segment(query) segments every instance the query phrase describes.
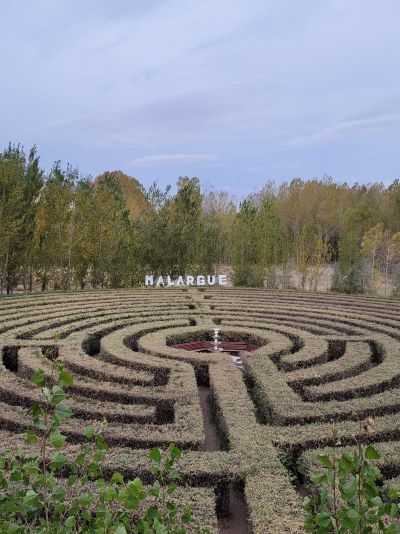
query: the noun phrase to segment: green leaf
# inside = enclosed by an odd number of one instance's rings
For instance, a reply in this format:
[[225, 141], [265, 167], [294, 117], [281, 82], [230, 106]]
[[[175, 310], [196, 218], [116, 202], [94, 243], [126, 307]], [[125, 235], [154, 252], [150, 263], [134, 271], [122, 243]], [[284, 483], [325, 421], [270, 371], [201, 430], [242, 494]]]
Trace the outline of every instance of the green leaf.
[[105, 441], [103, 436], [100, 434], [96, 436], [96, 447], [97, 451], [107, 451], [108, 449], [108, 447]]
[[58, 452], [57, 453], [53, 455], [50, 465], [51, 470], [55, 471], [59, 469], [60, 469], [67, 464], [67, 458], [62, 454]]
[[396, 517], [398, 513], [399, 510], [397, 505], [394, 503], [387, 503], [384, 508], [386, 513], [389, 517]]
[[79, 498], [79, 503], [80, 501], [81, 506], [85, 507], [90, 505], [93, 501], [93, 497], [89, 493], [85, 492], [86, 493], [82, 493]]
[[140, 478], [136, 477], [134, 480], [129, 482], [128, 488], [132, 488], [136, 491], [134, 492], [139, 492], [142, 490], [143, 484], [143, 483]]
[[[3, 534], [23, 534], [24, 532], [24, 528], [16, 523], [12, 522], [7, 522], [7, 530], [3, 532], [5, 533]], [[1, 528], [1, 523], [0, 526]]]
[[122, 525], [120, 525], [116, 528], [115, 533], [116, 534], [127, 534], [127, 532], [124, 526]]
[[36, 428], [44, 432], [46, 429], [44, 422], [39, 419], [37, 419], [34, 424]]
[[341, 486], [341, 493], [348, 498], [350, 496], [354, 495], [357, 491], [357, 487], [358, 487], [357, 483], [357, 479], [353, 477], [349, 477]]
[[102, 462], [105, 458], [107, 454], [107, 451], [105, 450], [97, 450], [93, 457], [94, 461], [97, 462]]
[[31, 476], [40, 474], [40, 470], [37, 466], [27, 463], [23, 466], [24, 471], [29, 475], [31, 475]]
[[360, 515], [358, 511], [352, 508], [348, 508], [350, 509], [345, 510], [342, 515], [343, 526], [347, 526], [346, 527], [351, 529], [355, 527], [359, 522], [360, 518]]
[[181, 517], [183, 523], [186, 524], [190, 523], [190, 522], [192, 518], [192, 512], [189, 506], [185, 506], [184, 511]]
[[39, 494], [37, 493], [33, 490], [29, 489], [23, 498], [22, 505], [25, 507], [32, 508], [36, 508], [38, 507], [40, 503]]
[[100, 479], [96, 479], [96, 481], [94, 483], [95, 487], [98, 489], [104, 488], [105, 486], [105, 482], [104, 478], [98, 478]]
[[365, 450], [365, 452], [364, 454], [366, 459], [371, 459], [375, 460], [380, 458], [380, 454], [379, 453], [375, 448], [370, 445], [368, 445]]
[[376, 496], [369, 501], [371, 505], [375, 507], [379, 507], [383, 505], [383, 502], [380, 496]]
[[87, 472], [90, 478], [96, 478], [101, 475], [100, 465], [95, 462], [91, 462], [88, 466]]
[[156, 462], [160, 462], [162, 458], [162, 456], [161, 452], [159, 448], [155, 447], [150, 451], [149, 456], [150, 459]]
[[111, 481], [112, 482], [116, 484], [123, 484], [124, 481], [123, 476], [122, 474], [118, 472], [114, 472], [112, 476]]
[[60, 372], [59, 377], [59, 382], [60, 386], [65, 387], [72, 387], [73, 385], [73, 378], [71, 374], [63, 370], [63, 371]]
[[50, 389], [46, 386], [42, 388], [42, 392], [48, 402], [52, 401], [51, 400], [51, 394]]
[[90, 440], [95, 434], [95, 430], [93, 426], [91, 425], [89, 426], [88, 426], [84, 429], [84, 433], [85, 437], [89, 438]]
[[157, 479], [153, 484], [152, 488], [151, 489], [150, 494], [153, 496], [158, 497], [160, 492], [160, 483]]
[[35, 444], [38, 442], [38, 438], [34, 430], [26, 430], [22, 435], [22, 436], [26, 443], [31, 444]]
[[87, 510], [84, 510], [81, 515], [84, 520], [89, 521], [91, 520], [92, 516], [91, 512]]
[[71, 487], [76, 483], [78, 477], [76, 476], [78, 475], [70, 475], [67, 480], [67, 484], [70, 488]]
[[41, 407], [38, 403], [33, 403], [28, 409], [28, 413], [35, 419], [39, 418], [43, 413], [43, 411]]
[[51, 396], [50, 401], [53, 406], [57, 406], [59, 404], [64, 400], [65, 396], [64, 390], [58, 385], [54, 385], [51, 391]]
[[60, 422], [64, 421], [70, 418], [73, 414], [73, 413], [70, 407], [64, 404], [60, 403], [56, 407], [54, 411], [54, 417], [58, 420], [56, 421]]
[[328, 455], [326, 454], [324, 454], [318, 453], [316, 456], [317, 461], [327, 467], [331, 469], [333, 468], [333, 464]]
[[171, 468], [168, 473], [168, 478], [171, 480], [176, 480], [181, 479], [181, 475], [179, 471], [177, 469], [173, 468]]
[[365, 475], [372, 480], [378, 480], [382, 478], [382, 474], [380, 470], [377, 466], [372, 464], [369, 464], [365, 466], [364, 471]]
[[346, 453], [344, 454], [343, 454], [339, 460], [339, 471], [344, 474], [347, 474], [351, 472], [354, 466], [354, 458], [352, 454]]
[[57, 359], [56, 361], [55, 359], [55, 365], [58, 372], [59, 373], [60, 373], [64, 370], [65, 366], [63, 361], [61, 359]]
[[64, 526], [69, 529], [73, 528], [75, 525], [75, 516], [69, 516], [64, 522]]
[[311, 476], [311, 479], [314, 483], [319, 485], [328, 483], [328, 476], [325, 474], [315, 474]]
[[316, 516], [315, 520], [318, 526], [325, 528], [327, 528], [333, 525], [333, 519], [331, 515], [327, 512], [321, 512], [316, 515]]
[[174, 443], [171, 443], [168, 448], [170, 455], [171, 459], [173, 460], [181, 458], [182, 454], [181, 450], [177, 447], [176, 447]]
[[394, 501], [400, 499], [400, 488], [395, 487], [391, 487], [388, 492], [390, 500]]
[[167, 487], [167, 492], [169, 495], [175, 492], [175, 491], [177, 487], [176, 483], [170, 482]]
[[53, 491], [52, 494], [52, 499], [56, 501], [60, 501], [64, 498], [65, 494], [66, 493], [64, 488], [60, 486], [56, 486]]
[[85, 461], [86, 456], [84, 452], [81, 452], [76, 455], [74, 462], [77, 466], [83, 466], [83, 465]]
[[40, 369], [36, 370], [31, 379], [32, 383], [36, 385], [38, 387], [44, 387], [45, 385], [45, 373], [43, 369]]
[[65, 436], [61, 434], [59, 430], [56, 430], [50, 433], [50, 440], [52, 444], [56, 449], [61, 448], [64, 444], [66, 440]]

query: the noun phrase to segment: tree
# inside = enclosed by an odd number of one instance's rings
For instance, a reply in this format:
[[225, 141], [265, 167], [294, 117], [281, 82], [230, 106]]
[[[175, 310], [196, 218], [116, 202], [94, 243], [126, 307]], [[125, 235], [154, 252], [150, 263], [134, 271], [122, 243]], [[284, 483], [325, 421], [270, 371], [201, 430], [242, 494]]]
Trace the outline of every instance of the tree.
[[88, 282], [88, 279], [95, 253], [95, 239], [97, 224], [97, 218], [95, 208], [94, 188], [92, 182], [88, 179], [81, 179], [77, 182], [74, 197], [74, 235], [71, 252], [74, 275], [74, 282], [83, 290]]
[[202, 197], [202, 212], [200, 248], [200, 253], [201, 257], [200, 262], [209, 273], [217, 270], [217, 266], [221, 264], [229, 265], [229, 242], [231, 229], [236, 212], [236, 208], [234, 203], [230, 196], [225, 192], [215, 192], [213, 191]]
[[385, 297], [387, 294], [387, 289], [388, 279], [389, 267], [393, 260], [399, 259], [400, 255], [400, 232], [396, 232], [395, 234], [391, 236], [389, 231], [385, 230], [383, 238], [382, 249], [384, 272], [384, 287]]
[[119, 182], [111, 173], [105, 173], [94, 185], [94, 209], [92, 221], [92, 235], [93, 245], [91, 263], [91, 279], [93, 287], [120, 287], [125, 284], [129, 285], [130, 260], [132, 252], [131, 239], [131, 224], [129, 218], [129, 212], [126, 207]]
[[0, 272], [0, 292], [5, 285], [7, 293], [11, 292], [21, 278], [25, 285], [25, 276], [28, 269], [32, 278], [32, 236], [37, 207], [37, 202], [42, 187], [43, 173], [39, 168], [38, 159], [36, 155], [36, 147], [32, 147], [27, 160], [23, 148], [10, 145], [0, 156], [0, 259], [1, 263]]
[[384, 239], [384, 230], [383, 223], [378, 223], [378, 224], [366, 232], [362, 238], [361, 249], [363, 256], [369, 261], [371, 266], [370, 279], [371, 288], [375, 289], [380, 270], [377, 266], [377, 262], [380, 248], [382, 247]]
[[34, 240], [35, 266], [40, 276], [42, 290], [46, 290], [50, 275], [52, 277], [55, 290], [61, 288], [66, 289], [70, 288], [72, 240], [71, 232], [73, 232], [73, 199], [75, 182], [79, 172], [68, 165], [65, 171], [60, 167], [60, 162], [56, 162], [53, 167], [47, 179], [39, 200], [36, 219]]
[[200, 189], [200, 182], [198, 178], [180, 177], [178, 181], [178, 192], [169, 205], [168, 230], [169, 234], [170, 260], [169, 272], [174, 275], [177, 274], [183, 274], [190, 270], [194, 272], [202, 270], [201, 259], [201, 253], [200, 249], [201, 245], [202, 225], [202, 199]]
[[257, 216], [257, 209], [254, 203], [251, 199], [245, 199], [240, 205], [239, 211], [234, 222], [232, 232], [231, 254], [234, 273], [234, 284], [238, 286], [263, 287], [264, 283], [265, 269], [261, 262], [260, 245], [254, 234]]

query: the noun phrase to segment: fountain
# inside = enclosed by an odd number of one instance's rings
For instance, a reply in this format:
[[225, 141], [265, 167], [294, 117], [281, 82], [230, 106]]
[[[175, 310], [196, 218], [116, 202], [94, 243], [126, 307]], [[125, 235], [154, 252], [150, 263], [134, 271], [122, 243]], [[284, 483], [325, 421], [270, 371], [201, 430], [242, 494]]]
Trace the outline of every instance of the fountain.
[[212, 351], [215, 352], [222, 352], [224, 349], [220, 346], [222, 343], [219, 339], [219, 332], [218, 328], [214, 328], [213, 331], [213, 338]]

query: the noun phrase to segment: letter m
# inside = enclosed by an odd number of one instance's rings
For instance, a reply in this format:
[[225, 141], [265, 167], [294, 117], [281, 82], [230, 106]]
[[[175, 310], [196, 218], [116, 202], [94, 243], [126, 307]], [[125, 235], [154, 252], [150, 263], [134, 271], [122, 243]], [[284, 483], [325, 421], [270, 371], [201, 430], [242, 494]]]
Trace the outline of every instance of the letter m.
[[145, 278], [145, 284], [146, 286], [151, 285], [155, 284], [154, 283], [154, 279], [153, 275], [146, 275]]

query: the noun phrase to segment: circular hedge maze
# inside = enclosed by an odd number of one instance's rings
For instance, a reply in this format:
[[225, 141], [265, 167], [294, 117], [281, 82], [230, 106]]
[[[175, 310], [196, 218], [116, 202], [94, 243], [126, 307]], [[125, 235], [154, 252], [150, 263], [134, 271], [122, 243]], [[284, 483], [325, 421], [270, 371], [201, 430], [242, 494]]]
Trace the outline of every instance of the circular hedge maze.
[[[64, 424], [64, 433], [68, 435], [71, 451], [84, 439], [83, 430], [89, 421], [106, 418], [105, 437], [110, 449], [104, 469], [106, 475], [118, 470], [129, 476], [138, 475], [149, 481], [148, 448], [167, 445], [171, 440], [186, 452], [178, 465], [183, 475], [184, 495], [201, 524], [214, 532], [244, 532], [265, 533], [302, 532], [301, 490], [315, 468], [315, 451], [333, 446], [331, 426], [335, 421], [342, 448], [353, 444], [359, 417], [373, 417], [375, 431], [371, 438], [381, 452], [380, 467], [387, 481], [400, 477], [400, 301], [321, 294], [212, 288], [208, 290], [148, 289], [23, 296], [0, 300], [0, 346], [2, 353], [0, 380], [0, 446], [13, 447], [21, 443], [18, 434], [32, 424], [24, 409], [37, 399], [37, 391], [29, 380], [39, 366], [50, 376], [53, 358], [60, 357], [75, 377], [69, 400], [75, 416]], [[253, 349], [235, 354], [183, 350], [175, 345], [211, 340], [214, 327], [218, 326], [223, 341], [244, 342]]]

